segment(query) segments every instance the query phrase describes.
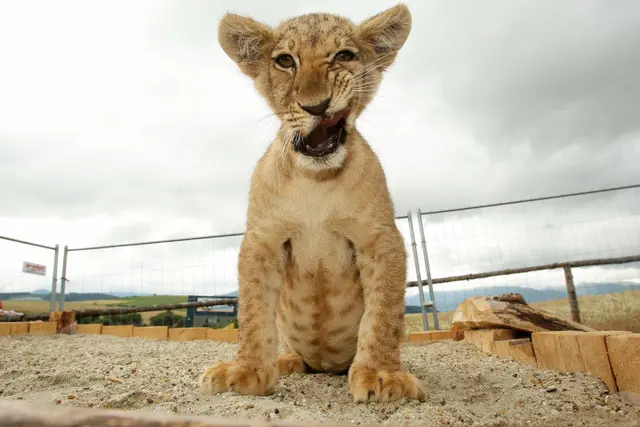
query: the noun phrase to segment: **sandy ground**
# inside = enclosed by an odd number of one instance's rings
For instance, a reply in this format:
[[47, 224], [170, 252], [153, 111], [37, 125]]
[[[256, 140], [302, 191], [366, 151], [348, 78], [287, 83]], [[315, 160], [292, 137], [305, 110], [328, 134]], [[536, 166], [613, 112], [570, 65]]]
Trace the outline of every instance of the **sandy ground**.
[[[427, 384], [431, 394], [426, 403], [404, 401], [388, 404], [354, 404], [347, 392], [346, 377], [323, 375], [294, 375], [281, 379], [275, 394], [268, 397], [250, 397], [226, 393], [215, 396], [202, 396], [195, 385], [203, 367], [215, 360], [233, 358], [236, 346], [213, 341], [161, 342], [132, 338], [81, 335], [51, 337], [0, 337], [0, 399], [33, 401], [51, 404], [184, 414], [193, 414], [240, 419], [295, 420], [361, 424], [368, 423], [397, 423], [441, 425], [506, 426], [532, 425], [595, 426], [640, 425], [640, 410], [618, 395], [609, 395], [599, 379], [583, 374], [558, 374], [483, 354], [466, 342], [440, 342], [418, 347], [403, 348], [403, 359], [407, 367]], [[109, 381], [106, 377], [115, 377], [123, 382]]]

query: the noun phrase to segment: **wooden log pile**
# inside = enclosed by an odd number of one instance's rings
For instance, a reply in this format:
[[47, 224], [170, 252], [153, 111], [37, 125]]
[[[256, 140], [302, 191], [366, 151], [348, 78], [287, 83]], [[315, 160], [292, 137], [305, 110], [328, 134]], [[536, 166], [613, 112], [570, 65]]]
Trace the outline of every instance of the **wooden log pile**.
[[452, 334], [455, 339], [463, 339], [471, 343], [484, 352], [495, 356], [509, 358], [540, 368], [563, 372], [582, 372], [591, 374], [601, 379], [610, 392], [640, 393], [640, 334], [635, 334], [628, 331], [598, 331], [576, 322], [561, 318], [529, 306], [520, 294], [506, 294], [500, 296], [468, 298], [459, 305], [452, 319]]

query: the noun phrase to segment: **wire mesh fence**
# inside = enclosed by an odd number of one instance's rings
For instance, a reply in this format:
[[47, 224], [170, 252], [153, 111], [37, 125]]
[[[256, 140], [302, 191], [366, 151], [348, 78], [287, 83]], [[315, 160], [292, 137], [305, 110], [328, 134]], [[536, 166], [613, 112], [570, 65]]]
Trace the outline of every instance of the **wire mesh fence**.
[[[119, 303], [115, 298], [129, 298], [121, 304], [148, 305], [152, 296], [155, 303], [177, 302], [186, 301], [189, 295], [201, 295], [222, 296], [237, 295], [238, 284], [237, 275], [237, 262], [243, 233], [227, 234], [145, 242], [137, 242], [91, 247], [65, 249], [62, 279], [65, 285], [65, 293], [62, 299], [61, 309], [68, 303], [91, 300], [100, 301], [100, 305], [114, 305]], [[410, 247], [408, 216], [398, 216], [395, 221], [404, 238], [407, 255], [407, 275], [409, 280], [416, 280], [415, 264]]]
[[[453, 276], [512, 269], [518, 269], [556, 263], [640, 255], [640, 185], [486, 205], [425, 212], [420, 214], [428, 252], [429, 272], [424, 262], [421, 266], [422, 276], [429, 274], [434, 278], [433, 288], [441, 319], [446, 327], [452, 312], [463, 299], [472, 296], [485, 296], [513, 292], [521, 293], [528, 302], [536, 304], [564, 317], [572, 318], [567, 296], [567, 285], [562, 267], [514, 274], [497, 274], [472, 280], [442, 281]], [[640, 327], [640, 262], [617, 262], [605, 265], [587, 266], [571, 269], [583, 322], [598, 328], [616, 326], [631, 329]]]
[[34, 302], [46, 301], [47, 309], [54, 310], [54, 299], [57, 294], [57, 270], [59, 250], [58, 245], [50, 246], [4, 236], [0, 236], [0, 287], [0, 301], [11, 301], [18, 300], [22, 302], [21, 306], [16, 309], [33, 309]]
[[[411, 319], [408, 329], [448, 328], [452, 313], [461, 301], [471, 296], [493, 295], [511, 292], [521, 293], [528, 302], [568, 318], [573, 316], [567, 298], [567, 283], [562, 263], [607, 258], [640, 256], [640, 185], [450, 209], [411, 213], [396, 218], [396, 223], [404, 239], [407, 256], [407, 310]], [[59, 309], [90, 305], [94, 307], [114, 305], [140, 306], [187, 301], [187, 295], [228, 296], [237, 293], [237, 260], [243, 233], [77, 248], [65, 248], [59, 252], [62, 266]], [[573, 266], [570, 270], [578, 299], [581, 321], [598, 328], [637, 330], [640, 325], [640, 261]], [[36, 298], [32, 291], [44, 292], [56, 283], [54, 260], [55, 246], [35, 245], [6, 238], [0, 241], [5, 256], [0, 264], [0, 293], [30, 293], [29, 298]], [[24, 274], [19, 268], [25, 260], [46, 265], [47, 276]], [[419, 282], [434, 285], [423, 289], [413, 286]], [[540, 269], [536, 266], [558, 264], [550, 268]], [[505, 275], [504, 269], [515, 269]]]

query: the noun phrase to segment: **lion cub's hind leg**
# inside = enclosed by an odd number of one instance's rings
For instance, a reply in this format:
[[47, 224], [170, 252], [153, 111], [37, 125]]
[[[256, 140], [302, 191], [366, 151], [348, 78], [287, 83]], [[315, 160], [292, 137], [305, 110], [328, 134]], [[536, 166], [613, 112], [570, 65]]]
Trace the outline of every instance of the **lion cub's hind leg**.
[[279, 371], [280, 376], [288, 375], [294, 373], [298, 373], [303, 374], [309, 372], [308, 368], [302, 357], [293, 350], [288, 347], [279, 357], [278, 361]]

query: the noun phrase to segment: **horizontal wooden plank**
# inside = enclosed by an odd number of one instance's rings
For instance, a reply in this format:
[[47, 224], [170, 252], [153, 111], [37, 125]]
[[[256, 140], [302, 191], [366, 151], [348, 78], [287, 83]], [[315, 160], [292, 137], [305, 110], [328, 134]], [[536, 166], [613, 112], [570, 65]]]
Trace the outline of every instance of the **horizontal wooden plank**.
[[426, 342], [448, 340], [453, 340], [452, 332], [449, 330], [440, 330], [438, 331], [424, 331], [412, 333], [408, 334], [407, 339], [408, 342], [415, 343]]
[[214, 329], [208, 328], [207, 333], [207, 339], [211, 340], [215, 340], [230, 343], [238, 343], [238, 329]]
[[510, 358], [519, 361], [519, 362], [533, 366], [537, 366], [534, 349], [530, 338], [524, 338], [520, 339], [492, 341], [491, 353], [499, 357]]
[[29, 332], [29, 322], [12, 322], [11, 325], [11, 335], [27, 335]]
[[603, 331], [589, 332], [567, 331], [557, 331], [553, 332], [540, 332], [532, 334], [532, 339], [538, 367], [563, 372], [586, 372], [600, 378], [611, 392], [616, 392], [617, 388], [609, 360], [611, 351], [605, 341], [608, 336], [627, 335], [628, 331]]
[[103, 325], [102, 330], [102, 335], [108, 335], [120, 337], [129, 338], [133, 336], [133, 331], [134, 325]]
[[133, 332], [133, 337], [138, 337], [147, 339], [160, 340], [168, 340], [169, 328], [166, 326], [145, 326], [141, 327], [134, 327]]
[[102, 332], [103, 325], [101, 324], [77, 324], [75, 330], [76, 334], [83, 334], [100, 335]]
[[200, 327], [192, 327], [190, 328], [173, 328], [169, 329], [169, 340], [174, 341], [182, 341], [203, 340], [207, 340], [207, 330], [210, 328]]
[[[69, 406], [55, 406], [48, 404], [4, 400], [0, 402], [0, 427], [74, 427], [97, 426], [130, 427], [299, 427], [303, 426], [322, 427], [346, 427], [354, 424], [336, 424], [300, 421], [273, 421], [230, 419], [225, 419], [212, 416], [195, 416], [171, 415], [148, 412], [140, 412], [95, 408], [84, 408]], [[382, 427], [382, 424], [372, 424], [362, 423], [363, 427]], [[395, 427], [401, 424], [383, 424], [387, 427]], [[426, 424], [413, 424], [417, 427], [426, 427]]]
[[640, 334], [623, 334], [607, 336], [606, 340], [611, 366], [619, 391], [626, 392], [640, 393]]
[[509, 329], [479, 329], [475, 330], [465, 330], [464, 340], [469, 341], [485, 353], [491, 353], [492, 349], [492, 341], [510, 340], [516, 338], [516, 331]]
[[29, 335], [36, 336], [49, 336], [57, 334], [57, 322], [30, 322], [29, 329]]
[[7, 322], [0, 322], [0, 337], [5, 336], [10, 336], [11, 334], [11, 323]]

